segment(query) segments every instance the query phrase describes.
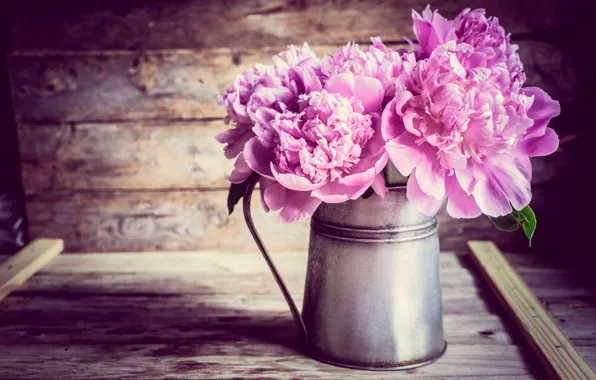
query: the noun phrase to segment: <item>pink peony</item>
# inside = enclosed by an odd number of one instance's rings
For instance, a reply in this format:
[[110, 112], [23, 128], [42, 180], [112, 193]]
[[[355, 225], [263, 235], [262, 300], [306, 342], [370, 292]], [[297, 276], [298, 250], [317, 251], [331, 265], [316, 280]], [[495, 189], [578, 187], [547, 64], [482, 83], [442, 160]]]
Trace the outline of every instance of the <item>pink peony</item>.
[[439, 14], [437, 10], [431, 12], [430, 5], [427, 5], [421, 16], [417, 11], [412, 11], [413, 27], [413, 31], [417, 38], [419, 43], [415, 50], [417, 54], [420, 58], [426, 58], [437, 46], [449, 41], [455, 40], [455, 34], [453, 28], [453, 21], [448, 20]]
[[[269, 108], [277, 112], [282, 112], [289, 109], [296, 110], [299, 95], [304, 92], [304, 85], [302, 81], [303, 70], [298, 68], [302, 65], [309, 67], [317, 58], [305, 42], [302, 48], [291, 46], [285, 51], [273, 57], [274, 65], [267, 66], [258, 64], [253, 68], [247, 70], [237, 77], [232, 87], [228, 88], [220, 99], [227, 112], [226, 123], [234, 122], [236, 126], [220, 134], [215, 138], [221, 143], [226, 144], [224, 150], [227, 158], [236, 157], [243, 149], [246, 142], [255, 135], [252, 130], [258, 118], [257, 113], [260, 108]], [[297, 68], [301, 72], [296, 72]]]
[[256, 136], [249, 140], [242, 155], [238, 158], [237, 168], [245, 171], [247, 166], [270, 181], [261, 183], [265, 205], [272, 210], [280, 210], [280, 219], [287, 222], [309, 217], [322, 201], [329, 203], [338, 203], [359, 197], [371, 186], [382, 196], [386, 190], [380, 173], [386, 164], [387, 158], [380, 133], [375, 133], [375, 126], [381, 121], [377, 112], [380, 108], [384, 93], [381, 83], [377, 79], [357, 76], [350, 73], [343, 73], [330, 78], [324, 89], [300, 96], [299, 112], [289, 111], [264, 114]]
[[512, 92], [509, 82], [501, 80], [499, 73], [507, 73], [506, 61], [492, 62], [485, 49], [476, 49], [468, 44], [451, 41], [435, 48], [428, 59], [414, 63], [411, 57], [404, 66], [404, 71], [397, 80], [396, 96], [386, 107], [382, 116], [382, 131], [389, 157], [403, 175], [410, 175], [407, 185], [407, 196], [420, 211], [428, 215], [435, 215], [444, 201], [448, 198], [447, 211], [452, 217], [476, 217], [482, 213], [495, 217], [505, 215], [512, 211], [511, 206], [519, 210], [529, 204], [531, 197], [530, 187], [531, 169], [529, 157], [548, 155], [557, 149], [558, 137], [552, 129], [547, 127], [549, 120], [560, 113], [559, 104], [538, 88], [526, 88]]
[[349, 43], [343, 47], [339, 48], [333, 56], [327, 56], [323, 58], [320, 70], [323, 83], [329, 78], [340, 73], [350, 72], [358, 76], [364, 76], [378, 79], [381, 83], [385, 92], [385, 97], [389, 100], [395, 94], [395, 78], [401, 73], [402, 67], [402, 62], [401, 53], [388, 48], [382, 43], [381, 38], [371, 38], [372, 45], [362, 51], [356, 43]]
[[522, 86], [526, 79], [523, 70], [523, 65], [517, 52], [518, 46], [510, 43], [510, 35], [506, 33], [496, 17], [485, 17], [485, 9], [476, 9], [474, 10], [466, 9], [458, 15], [454, 21], [454, 29], [457, 43], [467, 43], [484, 52], [488, 58], [487, 66], [491, 66], [505, 60], [509, 82], [513, 84], [513, 90], [518, 90]]
[[486, 18], [484, 9], [465, 9], [452, 21], [444, 18], [437, 11], [431, 12], [429, 5], [421, 15], [413, 10], [412, 16], [414, 24], [414, 32], [420, 44], [414, 47], [419, 58], [427, 58], [437, 46], [453, 40], [458, 43], [466, 43], [483, 52], [487, 58], [487, 68], [505, 61], [506, 71], [495, 73], [501, 76], [499, 80], [509, 83], [513, 91], [519, 90], [522, 86], [526, 79], [523, 70], [523, 65], [517, 53], [518, 46], [510, 43], [510, 37], [499, 23], [498, 18], [492, 17]]

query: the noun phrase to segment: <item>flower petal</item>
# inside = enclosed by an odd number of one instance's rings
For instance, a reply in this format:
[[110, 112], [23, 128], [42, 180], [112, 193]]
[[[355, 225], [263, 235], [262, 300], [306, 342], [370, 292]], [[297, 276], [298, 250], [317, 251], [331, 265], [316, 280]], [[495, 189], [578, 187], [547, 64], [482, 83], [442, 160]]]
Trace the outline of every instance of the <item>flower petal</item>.
[[273, 151], [264, 146], [257, 137], [253, 137], [247, 142], [243, 152], [243, 156], [247, 164], [251, 169], [264, 176], [270, 179], [274, 179], [270, 168], [271, 162], [274, 156]]
[[525, 139], [518, 143], [517, 148], [525, 155], [532, 157], [546, 156], [551, 154], [555, 152], [558, 148], [559, 144], [559, 138], [555, 131], [551, 128], [546, 128], [544, 135], [537, 137]]
[[438, 200], [445, 198], [445, 175], [441, 170], [441, 165], [433, 155], [426, 154], [419, 164], [416, 168], [416, 175], [418, 184], [423, 192], [434, 197]]
[[310, 192], [292, 191], [287, 191], [286, 194], [285, 203], [279, 215], [279, 219], [284, 222], [291, 222], [306, 218], [311, 216], [322, 202], [319, 199], [311, 197]]
[[234, 168], [232, 172], [229, 177], [229, 181], [236, 184], [240, 183], [246, 180], [253, 172], [253, 171], [248, 165], [243, 156], [243, 153], [240, 153], [236, 160], [234, 164]]
[[367, 114], [373, 112], [380, 112], [385, 92], [382, 83], [376, 78], [360, 76], [356, 76], [354, 82], [354, 99], [361, 101], [364, 108], [364, 113]]
[[331, 76], [324, 88], [331, 93], [336, 93], [347, 98], [353, 98], [361, 102], [364, 109], [364, 113], [379, 112], [381, 107], [384, 96], [384, 90], [381, 82], [375, 78], [359, 76], [355, 76], [352, 72], [348, 72]]
[[271, 210], [276, 211], [280, 210], [285, 205], [286, 199], [286, 194], [287, 190], [281, 185], [278, 183], [274, 182], [266, 188], [262, 195], [264, 202]]
[[380, 196], [383, 200], [385, 198], [385, 194], [389, 191], [388, 190], [386, 186], [384, 177], [380, 174], [377, 174], [371, 186], [376, 194]]
[[307, 178], [299, 176], [294, 174], [288, 173], [279, 173], [275, 166], [271, 162], [270, 168], [273, 175], [276, 180], [283, 186], [288, 189], [298, 191], [310, 191], [321, 187], [325, 185], [325, 183], [318, 184], [314, 184], [310, 182]]
[[417, 137], [407, 132], [402, 134], [398, 137], [386, 143], [386, 149], [390, 159], [402, 175], [407, 176], [411, 173], [414, 168], [420, 164], [422, 160], [426, 158], [427, 152], [415, 143]]
[[335, 93], [347, 98], [350, 98], [354, 96], [354, 81], [355, 77], [353, 73], [349, 72], [333, 75], [327, 82], [325, 89], [331, 93]]
[[418, 182], [416, 178], [416, 170], [414, 170], [408, 179], [406, 193], [408, 200], [413, 203], [417, 210], [428, 216], [433, 216], [437, 214], [443, 202], [443, 198], [439, 200], [433, 197], [428, 195], [421, 190], [419, 186]]
[[399, 117], [395, 111], [396, 103], [395, 99], [389, 102], [385, 107], [382, 114], [381, 125], [381, 133], [384, 140], [390, 140], [395, 138], [403, 134], [405, 130], [401, 117]]
[[341, 203], [351, 199], [357, 199], [371, 186], [374, 180], [374, 176], [366, 183], [354, 186], [343, 185], [337, 182], [331, 182], [320, 188], [312, 191], [312, 196], [317, 198], [327, 203]]
[[543, 90], [537, 87], [526, 87], [521, 90], [522, 93], [527, 96], [533, 96], [534, 100], [527, 112], [527, 116], [534, 121], [534, 125], [528, 129], [527, 136], [530, 137], [542, 136], [544, 133], [544, 129], [552, 118], [558, 116], [560, 113], [560, 106], [559, 102], [554, 100]]
[[474, 218], [479, 216], [482, 212], [476, 203], [473, 195], [467, 193], [463, 190], [455, 176], [447, 177], [446, 186], [446, 191], [448, 198], [446, 209], [450, 216], [456, 218]]
[[489, 176], [490, 180], [495, 182], [504, 192], [512, 206], [517, 210], [521, 210], [530, 203], [532, 195], [530, 182], [532, 174], [531, 165], [529, 158], [521, 155], [514, 156], [508, 155], [503, 155], [496, 159], [491, 160], [489, 168]]

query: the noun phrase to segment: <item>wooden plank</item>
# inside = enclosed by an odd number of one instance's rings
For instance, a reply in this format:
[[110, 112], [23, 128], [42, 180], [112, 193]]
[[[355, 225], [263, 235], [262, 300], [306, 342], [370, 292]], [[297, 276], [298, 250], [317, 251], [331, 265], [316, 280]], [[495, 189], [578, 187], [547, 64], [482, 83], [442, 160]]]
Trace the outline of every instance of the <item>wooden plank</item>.
[[[76, 53], [56, 52], [51, 53], [37, 52], [12, 55], [9, 62], [16, 119], [23, 121], [49, 121], [58, 122], [137, 119], [176, 119], [221, 118], [225, 116], [224, 108], [218, 103], [218, 97], [234, 80], [238, 74], [257, 63], [268, 63], [283, 47], [261, 48], [186, 50], [174, 50], [139, 52], [128, 51]], [[314, 50], [318, 55], [334, 52], [337, 46], [317, 46]]]
[[[180, 341], [172, 344], [128, 344], [66, 345], [62, 344], [24, 345], [0, 345], [0, 377], [39, 378], [125, 378], [140, 377], [144, 379], [180, 378], [223, 379], [343, 379], [382, 379], [401, 378], [405, 373], [376, 372], [352, 370], [324, 364], [298, 353], [293, 346], [288, 347], [278, 343], [270, 342], [265, 336], [264, 341], [254, 337], [238, 340], [234, 345], [227, 342], [212, 342], [190, 343]], [[492, 379], [528, 379], [536, 376], [523, 359], [522, 352], [519, 347], [512, 345], [507, 346], [453, 345], [439, 361], [431, 365], [407, 371], [408, 378], [448, 378], [461, 379], [488, 376]]]
[[[27, 194], [37, 194], [55, 190], [166, 190], [171, 189], [226, 188], [230, 185], [227, 179], [233, 168], [233, 160], [225, 159], [222, 145], [215, 142], [215, 135], [229, 127], [220, 120], [214, 121], [180, 122], [120, 122], [41, 125], [21, 124], [18, 130], [19, 134], [23, 184]], [[545, 158], [533, 159], [532, 185], [537, 185], [562, 176], [572, 170], [589, 170], [595, 163], [575, 156], [576, 151], [566, 149]]]
[[37, 272], [41, 268], [48, 263], [63, 250], [64, 244], [62, 240], [58, 239], [36, 239], [0, 265], [0, 302], [9, 295], [12, 291], [18, 287]]
[[[349, 40], [364, 41], [370, 37], [379, 35], [391, 41], [404, 41], [403, 36], [412, 37], [411, 10], [422, 11], [428, 2], [422, 0], [399, 2], [385, 0], [375, 1], [349, 0], [340, 2], [320, 0], [294, 1], [284, 0], [266, 1], [200, 1], [172, 2], [161, 0], [151, 2], [103, 0], [68, 4], [59, 2], [51, 5], [42, 1], [30, 1], [15, 3], [12, 30], [12, 44], [15, 49], [49, 49], [74, 50], [196, 48], [283, 45], [308, 41], [313, 44], [344, 43]], [[570, 13], [560, 11], [563, 6], [576, 9], [578, 0], [544, 2], [538, 9], [531, 0], [502, 0], [497, 3], [486, 0], [456, 1], [439, 0], [432, 3], [445, 17], [453, 17], [464, 8], [487, 8], [489, 15], [499, 17], [501, 24], [511, 33], [525, 33], [545, 30], [574, 20]]]
[[516, 322], [539, 358], [548, 373], [562, 379], [596, 379], [596, 375], [581, 355], [561, 330], [555, 321], [542, 306], [537, 298], [510, 265], [492, 242], [472, 241], [468, 243], [472, 251], [472, 256], [477, 262], [482, 273], [486, 278], [512, 319]]
[[226, 159], [223, 154], [223, 146], [215, 141], [215, 136], [229, 127], [221, 121], [202, 121], [204, 122], [152, 123], [92, 123], [69, 125], [20, 125], [19, 134], [23, 176], [23, 185], [28, 194], [44, 193], [51, 190], [164, 189], [229, 188], [227, 177], [233, 169], [233, 160]]
[[[162, 119], [220, 118], [226, 116], [223, 107], [218, 104], [217, 98], [233, 81], [236, 75], [257, 63], [271, 62], [271, 57], [284, 47], [247, 48], [248, 44], [240, 48], [220, 48], [193, 50], [86, 52], [21, 52], [10, 57], [11, 80], [16, 119], [22, 122], [49, 123]], [[528, 78], [527, 84], [542, 87], [558, 100], [565, 101], [573, 100], [587, 85], [574, 76], [574, 63], [565, 59], [569, 54], [568, 47], [534, 41], [520, 41], [520, 52]], [[316, 45], [312, 48], [320, 56], [334, 52], [339, 45]], [[390, 45], [396, 48], [407, 46], [403, 44]]]
[[[211, 250], [254, 251], [255, 244], [245, 225], [242, 213], [239, 208], [229, 218], [226, 204], [227, 190], [202, 191], [198, 190], [173, 190], [169, 191], [103, 191], [84, 192], [54, 191], [28, 196], [27, 204], [31, 237], [64, 237], [67, 251], [87, 252], [178, 250]], [[253, 218], [269, 249], [273, 251], [308, 250], [309, 219], [290, 224], [279, 223], [276, 212], [265, 214], [257, 195], [253, 202]], [[512, 237], [496, 230], [488, 219], [482, 218], [475, 220], [450, 218], [443, 209], [439, 217], [439, 233], [443, 250], [464, 249], [466, 239], [472, 238], [508, 239]]]
[[[237, 209], [229, 218], [226, 204], [227, 190], [210, 191], [190, 190], [156, 192], [148, 191], [126, 192], [54, 192], [28, 197], [27, 206], [31, 236], [64, 237], [67, 251], [93, 251], [100, 252], [119, 251], [192, 250], [200, 249], [213, 250], [254, 251], [255, 245], [246, 227], [241, 210]], [[253, 203], [253, 219], [271, 250], [306, 249], [310, 221], [306, 220], [290, 225], [279, 223], [276, 213], [267, 214], [261, 206], [259, 198], [256, 194]]]

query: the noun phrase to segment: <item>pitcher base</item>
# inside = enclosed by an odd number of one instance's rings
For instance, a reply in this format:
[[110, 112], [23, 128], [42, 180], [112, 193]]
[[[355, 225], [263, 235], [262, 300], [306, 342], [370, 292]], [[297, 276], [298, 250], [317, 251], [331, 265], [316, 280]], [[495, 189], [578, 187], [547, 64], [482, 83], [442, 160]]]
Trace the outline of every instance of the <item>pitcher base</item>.
[[424, 358], [418, 361], [411, 361], [403, 363], [385, 363], [383, 364], [370, 366], [345, 363], [335, 361], [309, 351], [307, 351], [307, 355], [316, 360], [324, 363], [340, 367], [352, 369], [375, 371], [396, 371], [407, 370], [416, 368], [431, 364], [443, 356], [447, 348], [447, 343], [446, 341], [444, 347], [440, 353], [434, 356]]

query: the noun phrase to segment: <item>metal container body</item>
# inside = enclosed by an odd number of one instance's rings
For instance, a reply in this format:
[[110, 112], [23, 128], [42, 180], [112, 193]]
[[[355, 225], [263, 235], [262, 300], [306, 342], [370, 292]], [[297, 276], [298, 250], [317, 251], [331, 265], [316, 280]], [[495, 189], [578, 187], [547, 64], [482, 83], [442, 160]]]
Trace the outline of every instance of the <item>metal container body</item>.
[[429, 363], [441, 356], [445, 349], [439, 269], [439, 246], [436, 217], [429, 217], [419, 213], [407, 199], [405, 187], [390, 188], [384, 200], [377, 196], [338, 204], [322, 204], [312, 217], [307, 276], [302, 317], [307, 331], [307, 349], [312, 356], [323, 361], [352, 368], [373, 369], [406, 369]]

